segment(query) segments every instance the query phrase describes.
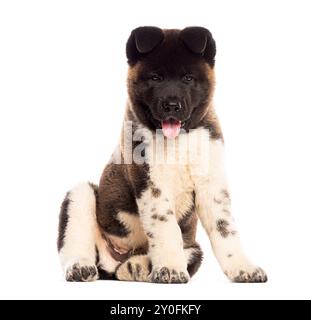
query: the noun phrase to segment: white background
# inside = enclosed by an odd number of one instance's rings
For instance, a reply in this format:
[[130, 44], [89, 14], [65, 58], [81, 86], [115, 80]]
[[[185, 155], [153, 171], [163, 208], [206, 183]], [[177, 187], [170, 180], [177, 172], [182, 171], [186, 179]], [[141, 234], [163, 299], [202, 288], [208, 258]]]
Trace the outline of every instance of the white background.
[[[146, 1], [82, 1], [76, 0], [26, 1], [2, 0], [0, 4], [0, 213], [0, 298], [47, 298], [144, 299], [310, 298], [311, 236], [310, 184], [311, 90], [310, 8], [307, 1], [195, 1], [168, 0]], [[199, 272], [189, 284], [177, 286], [114, 282], [100, 282], [88, 284], [67, 284], [63, 280], [56, 250], [56, 243], [59, 207], [65, 192], [78, 182], [88, 180], [98, 182], [101, 172], [119, 138], [126, 97], [126, 72], [125, 43], [132, 29], [142, 25], [154, 25], [166, 28], [181, 28], [193, 25], [205, 26], [211, 30], [216, 40], [218, 50], [216, 64], [217, 82], [216, 105], [225, 135], [227, 160], [235, 216], [245, 248], [253, 260], [266, 270], [269, 276], [268, 284], [230, 284], [223, 275], [211, 251], [207, 236], [200, 229], [199, 240], [205, 250], [205, 261]]]

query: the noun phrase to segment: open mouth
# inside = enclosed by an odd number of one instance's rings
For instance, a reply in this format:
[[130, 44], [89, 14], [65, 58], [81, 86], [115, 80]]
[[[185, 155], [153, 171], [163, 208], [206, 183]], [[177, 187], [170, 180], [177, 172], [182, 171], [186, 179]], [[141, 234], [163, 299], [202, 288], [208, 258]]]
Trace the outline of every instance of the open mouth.
[[168, 138], [170, 139], [174, 139], [175, 138], [179, 135], [181, 128], [183, 125], [183, 123], [181, 121], [174, 118], [169, 118], [165, 120], [164, 120], [161, 122], [163, 135]]

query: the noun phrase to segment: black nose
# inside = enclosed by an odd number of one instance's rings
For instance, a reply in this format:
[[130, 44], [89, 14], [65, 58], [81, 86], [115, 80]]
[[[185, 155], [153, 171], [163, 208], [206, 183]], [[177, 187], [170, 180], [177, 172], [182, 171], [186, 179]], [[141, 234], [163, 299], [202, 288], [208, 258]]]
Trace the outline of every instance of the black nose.
[[167, 100], [165, 101], [164, 101], [162, 106], [165, 112], [169, 113], [174, 112], [179, 112], [182, 108], [181, 102], [180, 102], [176, 100]]

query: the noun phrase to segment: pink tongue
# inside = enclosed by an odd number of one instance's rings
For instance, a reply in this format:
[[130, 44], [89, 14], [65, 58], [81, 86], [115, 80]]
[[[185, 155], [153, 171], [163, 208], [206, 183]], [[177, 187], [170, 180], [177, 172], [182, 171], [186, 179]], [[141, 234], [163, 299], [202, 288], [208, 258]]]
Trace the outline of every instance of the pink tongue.
[[173, 119], [168, 120], [162, 121], [162, 129], [164, 136], [166, 136], [168, 138], [173, 139], [177, 137], [179, 135], [181, 127], [181, 122]]

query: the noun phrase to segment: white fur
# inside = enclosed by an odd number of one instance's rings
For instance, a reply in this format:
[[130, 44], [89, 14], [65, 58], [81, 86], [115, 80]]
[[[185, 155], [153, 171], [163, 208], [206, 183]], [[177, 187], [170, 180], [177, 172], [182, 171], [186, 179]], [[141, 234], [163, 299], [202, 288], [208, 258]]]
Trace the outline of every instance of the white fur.
[[106, 241], [103, 239], [97, 226], [96, 235], [96, 245], [98, 250], [99, 258], [99, 263], [98, 263], [101, 268], [102, 269], [110, 273], [114, 273], [117, 267], [119, 266], [120, 262], [115, 260], [111, 255], [108, 249]]
[[[235, 279], [239, 274], [241, 270], [249, 274], [258, 270], [247, 258], [243, 252], [230, 210], [230, 201], [226, 194], [228, 188], [224, 168], [223, 141], [210, 139], [208, 130], [201, 128], [189, 133], [184, 133], [174, 140], [167, 140], [153, 134], [145, 128], [141, 128], [141, 132], [137, 136], [144, 136], [146, 159], [149, 165], [149, 172], [151, 184], [137, 201], [140, 213], [140, 218], [125, 212], [119, 212], [118, 218], [131, 232], [130, 236], [123, 239], [111, 236], [110, 241], [122, 252], [145, 245], [149, 241], [149, 254], [154, 270], [164, 267], [168, 267], [187, 274], [187, 262], [191, 257], [194, 249], [183, 249], [182, 234], [177, 222], [192, 205], [192, 195], [195, 191], [197, 213], [210, 238], [215, 255], [224, 271], [230, 279]], [[65, 235], [64, 247], [60, 251], [62, 266], [66, 270], [76, 263], [90, 266], [95, 264], [95, 244], [99, 251], [100, 263], [107, 272], [114, 272], [119, 263], [112, 258], [107, 247], [107, 243], [103, 240], [98, 228], [96, 220], [96, 200], [92, 188], [87, 184], [82, 184], [71, 191], [69, 196], [70, 200], [68, 214], [69, 218]], [[220, 220], [225, 220], [228, 224], [225, 229], [229, 232], [226, 237], [222, 236], [216, 222]], [[160, 196], [153, 195], [152, 188], [160, 189]], [[133, 158], [140, 161], [140, 151]], [[174, 214], [167, 214], [170, 210]], [[145, 236], [149, 234], [149, 239]]]
[[87, 183], [79, 185], [70, 191], [69, 196], [70, 201], [68, 209], [68, 221], [65, 233], [64, 245], [60, 252], [60, 259], [64, 270], [76, 263], [83, 261], [83, 265], [87, 265], [91, 266], [95, 264], [95, 231], [97, 226], [96, 223], [96, 201], [93, 189]]
[[[187, 266], [184, 254], [183, 247], [182, 235], [175, 216], [166, 214], [170, 210], [174, 210], [173, 204], [174, 200], [171, 194], [166, 193], [163, 184], [161, 186], [162, 195], [158, 198], [154, 198], [150, 189], [144, 193], [142, 197], [138, 202], [141, 217], [144, 229], [145, 229], [146, 233], [150, 233], [154, 236], [149, 241], [150, 246], [149, 249], [149, 253], [154, 269], [160, 268], [164, 266], [174, 268], [178, 271], [185, 271]], [[166, 221], [162, 221], [152, 218], [153, 214], [159, 217], [164, 217]], [[169, 201], [165, 201], [163, 197], [168, 197]], [[152, 175], [156, 172], [152, 171]], [[156, 211], [152, 211], [155, 207]]]
[[[230, 200], [225, 194], [228, 190], [224, 166], [224, 153], [223, 142], [220, 140], [211, 140], [209, 144], [208, 175], [195, 179], [195, 186], [197, 205], [197, 212], [202, 223], [209, 236], [215, 255], [221, 267], [232, 281], [239, 273], [242, 270], [246, 272], [253, 273], [256, 269], [244, 254], [239, 237], [235, 228], [233, 218], [230, 211]], [[230, 233], [224, 238], [217, 229], [217, 220], [226, 220], [229, 224], [226, 229]]]
[[[153, 197], [150, 188], [144, 192], [142, 198], [138, 200], [143, 226], [146, 231], [154, 234], [154, 238], [149, 242], [155, 244], [154, 248], [150, 247], [150, 257], [155, 267], [172, 266], [179, 270], [185, 270], [186, 262], [189, 258], [189, 252], [185, 253], [182, 248], [182, 236], [177, 221], [181, 214], [187, 211], [191, 204], [193, 191], [195, 191], [196, 199], [196, 210], [201, 221], [210, 238], [214, 252], [224, 272], [232, 279], [238, 276], [241, 270], [252, 273], [257, 269], [247, 258], [243, 252], [230, 210], [230, 200], [225, 194], [228, 189], [224, 167], [224, 154], [223, 141], [210, 139], [208, 130], [201, 128], [187, 134], [183, 133], [173, 141], [167, 141], [161, 140], [155, 143], [155, 137], [145, 129], [145, 135], [150, 138], [144, 141], [147, 146], [146, 155], [150, 168], [150, 179], [156, 188], [161, 189], [161, 196], [157, 198]], [[224, 238], [217, 228], [217, 222], [220, 218], [229, 224], [226, 229], [230, 233]], [[168, 222], [162, 222], [151, 218], [153, 213], [164, 215], [168, 218]], [[176, 216], [166, 216], [167, 210], [173, 210]], [[151, 208], [157, 208], [154, 213]], [[158, 147], [162, 145], [163, 149]]]
[[69, 198], [70, 202], [68, 208], [68, 221], [65, 232], [64, 245], [60, 252], [60, 258], [63, 269], [65, 272], [71, 268], [74, 264], [78, 263], [81, 267], [86, 266], [94, 266], [96, 257], [96, 245], [99, 253], [99, 264], [108, 272], [113, 272], [120, 263], [112, 258], [107, 248], [107, 244], [100, 234], [97, 223], [96, 216], [96, 200], [93, 189], [91, 187], [88, 183], [84, 183], [77, 186], [69, 192]]
[[[149, 164], [149, 171], [150, 179], [153, 185], [144, 192], [142, 196], [138, 201], [138, 204], [143, 225], [145, 231], [153, 234], [154, 238], [150, 239], [149, 253], [154, 269], [164, 267], [171, 267], [178, 271], [186, 273], [187, 265], [187, 261], [190, 253], [184, 251], [181, 231], [178, 225], [177, 220], [190, 209], [193, 200], [194, 182], [192, 178], [193, 174], [199, 175], [206, 174], [204, 164], [206, 163], [208, 144], [208, 132], [202, 128], [188, 134], [182, 134], [175, 140], [158, 139], [145, 129], [145, 136], [150, 138], [144, 140], [146, 147], [146, 157]], [[160, 197], [154, 197], [152, 193], [152, 187], [157, 188], [161, 191]], [[163, 221], [151, 218], [155, 214], [159, 216], [164, 216], [167, 221]], [[166, 214], [170, 210], [175, 214], [171, 215]], [[195, 145], [195, 149], [191, 148]]]

